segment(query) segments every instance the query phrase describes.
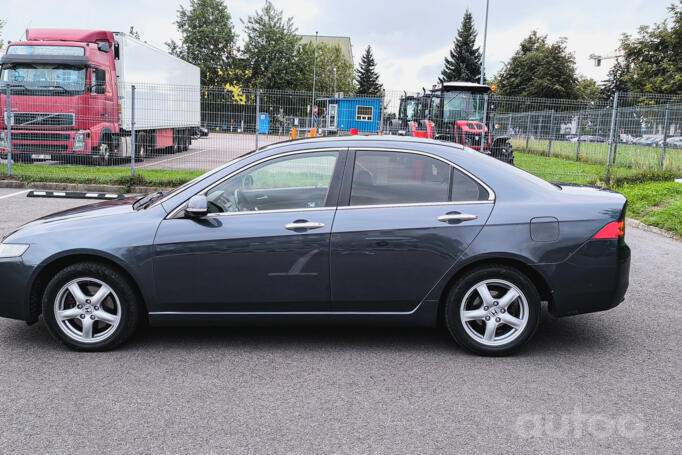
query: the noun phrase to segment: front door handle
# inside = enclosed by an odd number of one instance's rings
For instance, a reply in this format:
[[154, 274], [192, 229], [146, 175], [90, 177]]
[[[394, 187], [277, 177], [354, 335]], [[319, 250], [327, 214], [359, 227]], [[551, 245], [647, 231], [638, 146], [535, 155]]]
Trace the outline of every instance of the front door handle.
[[455, 213], [457, 214], [445, 214], [438, 217], [437, 220], [441, 222], [460, 221], [469, 221], [477, 219], [477, 215], [469, 214]]
[[296, 222], [297, 221], [285, 225], [285, 229], [294, 231], [305, 230], [309, 230], [321, 228], [326, 224], [317, 222], [300, 221]]

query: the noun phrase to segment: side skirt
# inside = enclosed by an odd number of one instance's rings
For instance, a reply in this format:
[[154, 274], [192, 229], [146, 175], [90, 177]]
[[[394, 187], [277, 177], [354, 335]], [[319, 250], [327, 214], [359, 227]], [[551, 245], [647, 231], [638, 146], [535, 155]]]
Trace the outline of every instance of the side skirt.
[[308, 324], [319, 325], [329, 324], [334, 325], [382, 325], [435, 327], [437, 318], [438, 301], [428, 300], [423, 302], [411, 312], [149, 312], [149, 321], [151, 326], [215, 326]]

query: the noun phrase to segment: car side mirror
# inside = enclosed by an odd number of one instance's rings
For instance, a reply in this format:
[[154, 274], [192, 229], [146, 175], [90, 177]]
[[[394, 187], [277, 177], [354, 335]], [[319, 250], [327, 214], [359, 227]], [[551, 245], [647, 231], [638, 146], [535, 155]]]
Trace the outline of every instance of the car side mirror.
[[207, 199], [205, 195], [195, 195], [189, 199], [185, 212], [186, 216], [192, 218], [200, 218], [206, 216], [208, 213], [208, 203]]

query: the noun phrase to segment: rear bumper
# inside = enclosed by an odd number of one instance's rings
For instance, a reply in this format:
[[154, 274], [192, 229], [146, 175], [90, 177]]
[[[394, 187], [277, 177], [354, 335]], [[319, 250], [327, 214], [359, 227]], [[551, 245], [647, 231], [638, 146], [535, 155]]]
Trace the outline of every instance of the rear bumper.
[[590, 240], [577, 251], [566, 261], [560, 264], [546, 265], [538, 267], [541, 272], [546, 277], [552, 293], [552, 300], [549, 307], [550, 314], [559, 317], [607, 310], [615, 307], [623, 301], [629, 284], [630, 256], [630, 249], [624, 242], [616, 240]]

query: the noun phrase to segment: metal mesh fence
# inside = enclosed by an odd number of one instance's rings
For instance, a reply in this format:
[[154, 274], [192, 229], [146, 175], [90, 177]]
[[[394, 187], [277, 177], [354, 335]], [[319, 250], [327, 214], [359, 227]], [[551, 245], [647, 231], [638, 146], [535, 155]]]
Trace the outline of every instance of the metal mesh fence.
[[[105, 168], [131, 171], [156, 170], [201, 171], [210, 169], [257, 148], [280, 141], [312, 136], [360, 134], [411, 135], [458, 142], [476, 149], [485, 148], [498, 138], [507, 137], [514, 149], [518, 165], [549, 179], [580, 181], [582, 175], [624, 174], [664, 168], [682, 170], [682, 97], [646, 94], [620, 93], [615, 103], [521, 98], [461, 92], [436, 96], [429, 92], [386, 91], [380, 96], [369, 96], [251, 89], [232, 87], [201, 87], [139, 83], [89, 87], [76, 81], [71, 86], [53, 85], [30, 90], [20, 86], [2, 86], [0, 101], [0, 174], [28, 172], [39, 168], [42, 175], [59, 177], [68, 172], [95, 174]], [[471, 122], [484, 122], [489, 128], [478, 132]]]

